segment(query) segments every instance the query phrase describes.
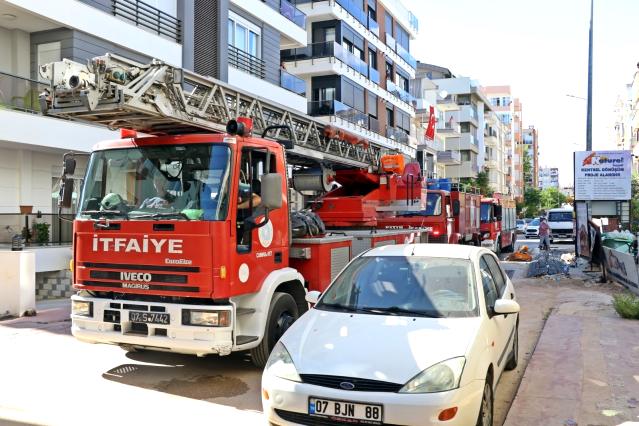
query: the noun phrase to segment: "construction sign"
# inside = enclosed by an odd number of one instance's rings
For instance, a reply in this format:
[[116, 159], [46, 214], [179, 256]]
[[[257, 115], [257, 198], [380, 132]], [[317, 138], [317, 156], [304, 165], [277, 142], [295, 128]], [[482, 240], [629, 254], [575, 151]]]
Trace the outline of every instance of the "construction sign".
[[631, 200], [631, 186], [632, 164], [630, 151], [581, 151], [574, 153], [574, 174], [575, 200], [585, 201], [596, 200]]

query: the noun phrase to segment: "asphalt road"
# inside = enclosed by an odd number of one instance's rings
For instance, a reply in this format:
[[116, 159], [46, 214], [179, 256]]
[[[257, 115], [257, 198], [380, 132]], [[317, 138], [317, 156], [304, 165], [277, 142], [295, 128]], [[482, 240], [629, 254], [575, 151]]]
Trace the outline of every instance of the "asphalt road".
[[[203, 358], [156, 352], [127, 352], [116, 346], [85, 344], [70, 336], [69, 303], [63, 300], [40, 305], [37, 317], [0, 321], [0, 425], [9, 424], [80, 425], [144, 424], [157, 426], [167, 424], [200, 424], [206, 419], [214, 424], [233, 424], [242, 425], [265, 424], [261, 413], [260, 388], [261, 371], [253, 366], [246, 355], [237, 354], [226, 357], [214, 356]], [[539, 295], [536, 286], [521, 286], [515, 281], [522, 310], [520, 330], [520, 361], [517, 369], [502, 376], [495, 398], [495, 425], [502, 425], [530, 355], [542, 329], [547, 302], [545, 297]]]

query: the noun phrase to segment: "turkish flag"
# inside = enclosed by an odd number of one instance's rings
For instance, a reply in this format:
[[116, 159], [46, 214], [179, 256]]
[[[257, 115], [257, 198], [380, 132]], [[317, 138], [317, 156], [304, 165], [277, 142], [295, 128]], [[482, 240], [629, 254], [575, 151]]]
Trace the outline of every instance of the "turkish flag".
[[435, 135], [435, 124], [436, 120], [435, 115], [434, 106], [430, 105], [430, 113], [428, 125], [425, 134], [426, 139], [431, 140], [433, 140]]

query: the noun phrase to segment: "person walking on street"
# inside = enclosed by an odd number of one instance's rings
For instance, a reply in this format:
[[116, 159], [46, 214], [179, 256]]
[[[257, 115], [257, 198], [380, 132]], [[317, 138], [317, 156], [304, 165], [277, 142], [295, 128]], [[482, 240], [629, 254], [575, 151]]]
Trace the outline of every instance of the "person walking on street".
[[550, 250], [550, 238], [549, 236], [550, 232], [550, 228], [547, 223], [545, 218], [541, 218], [539, 228], [539, 234], [540, 242], [539, 244], [540, 250]]

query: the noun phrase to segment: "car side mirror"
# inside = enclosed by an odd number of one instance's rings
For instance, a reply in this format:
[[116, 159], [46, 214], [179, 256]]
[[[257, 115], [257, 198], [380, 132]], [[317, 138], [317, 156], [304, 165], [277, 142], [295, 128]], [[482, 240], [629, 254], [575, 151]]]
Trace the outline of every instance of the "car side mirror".
[[282, 207], [282, 176], [277, 173], [269, 173], [262, 176], [261, 183], [261, 205], [270, 210], [277, 209]]
[[305, 295], [305, 299], [309, 304], [314, 305], [318, 302], [320, 295], [321, 297], [321, 292], [314, 290], [315, 291], [310, 291]]
[[516, 301], [509, 299], [498, 299], [495, 303], [493, 310], [494, 314], [504, 314], [504, 315], [517, 313], [520, 312], [520, 305]]

